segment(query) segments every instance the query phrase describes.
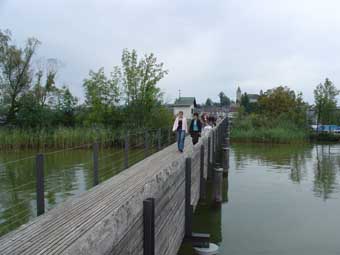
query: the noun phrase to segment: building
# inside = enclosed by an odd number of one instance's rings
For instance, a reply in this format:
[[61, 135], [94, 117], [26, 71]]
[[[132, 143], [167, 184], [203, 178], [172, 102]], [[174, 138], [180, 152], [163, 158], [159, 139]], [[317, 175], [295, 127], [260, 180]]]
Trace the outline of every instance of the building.
[[242, 93], [240, 87], [238, 86], [236, 93], [236, 103], [239, 104], [240, 104], [241, 100]]
[[207, 113], [216, 117], [223, 117], [227, 115], [228, 109], [226, 107], [212, 106], [205, 106], [195, 110], [200, 114]]
[[249, 102], [252, 103], [257, 103], [258, 101], [259, 95], [257, 94], [247, 94], [249, 99]]
[[197, 106], [195, 97], [179, 97], [175, 102], [173, 106], [173, 110], [175, 115], [179, 114], [177, 113], [181, 111], [182, 111], [185, 118], [186, 117], [187, 119], [191, 119], [194, 112]]
[[[250, 103], [257, 103], [260, 96], [261, 95], [255, 94], [247, 94]], [[239, 86], [238, 87], [236, 93], [236, 103], [239, 105], [241, 102], [242, 92]]]
[[230, 105], [228, 115], [228, 117], [231, 124], [233, 122], [233, 118], [234, 119], [237, 117], [238, 113], [239, 106], [238, 104], [234, 104], [234, 103]]

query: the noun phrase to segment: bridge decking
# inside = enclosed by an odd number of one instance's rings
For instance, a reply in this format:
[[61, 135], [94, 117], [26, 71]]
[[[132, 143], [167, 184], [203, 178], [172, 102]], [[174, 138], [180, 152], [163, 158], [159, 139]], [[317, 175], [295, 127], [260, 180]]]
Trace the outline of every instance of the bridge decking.
[[196, 146], [192, 146], [190, 137], [186, 138], [185, 151], [182, 155], [177, 150], [177, 146], [174, 144], [154, 154], [88, 191], [67, 201], [16, 230], [0, 238], [0, 253], [4, 255], [73, 254], [143, 254], [143, 200], [149, 197], [155, 197], [155, 222], [156, 254], [168, 255], [175, 255], [184, 237], [185, 205], [185, 158], [192, 157], [191, 204], [195, 206], [199, 201], [200, 178], [200, 152], [201, 144], [205, 145], [204, 175], [207, 176], [207, 164], [208, 139], [205, 135]]

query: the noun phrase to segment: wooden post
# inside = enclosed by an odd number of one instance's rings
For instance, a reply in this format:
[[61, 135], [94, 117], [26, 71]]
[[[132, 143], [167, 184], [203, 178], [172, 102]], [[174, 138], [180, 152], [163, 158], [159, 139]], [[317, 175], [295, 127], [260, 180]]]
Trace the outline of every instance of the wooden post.
[[143, 216], [144, 236], [144, 249], [143, 254], [146, 255], [155, 255], [155, 202], [154, 198], [149, 198], [143, 201]]
[[207, 179], [210, 180], [211, 180], [212, 175], [211, 158], [211, 138], [209, 135], [208, 140], [208, 160], [207, 165], [208, 163], [208, 167], [207, 171], [208, 171], [207, 175]]
[[222, 203], [222, 193], [223, 175], [223, 169], [221, 168], [215, 168], [214, 171], [213, 189], [213, 203], [216, 205], [220, 205], [218, 204]]
[[192, 232], [192, 218], [193, 208], [191, 205], [191, 158], [186, 158], [185, 177], [185, 236], [191, 236]]
[[129, 166], [128, 162], [129, 160], [128, 161], [129, 157], [129, 132], [126, 132], [125, 137], [124, 155], [124, 167], [126, 170]]
[[223, 161], [222, 165], [223, 165], [224, 174], [227, 173], [230, 166], [229, 164], [230, 154], [230, 149], [228, 147], [224, 147], [223, 150]]
[[201, 145], [200, 156], [200, 199], [206, 199], [206, 181], [204, 177], [204, 156], [205, 148], [203, 144]]
[[158, 151], [161, 150], [161, 145], [162, 147], [161, 140], [161, 129], [158, 129], [157, 136], [158, 144], [157, 142], [158, 147], [157, 145], [158, 148]]
[[144, 140], [144, 151], [145, 159], [148, 155], [148, 146], [149, 148], [148, 139], [148, 130], [145, 131]]
[[225, 177], [223, 181], [222, 195], [223, 199], [223, 203], [227, 203], [229, 200], [228, 193], [229, 183], [228, 176], [228, 172], [225, 176]]
[[172, 143], [171, 138], [171, 134], [172, 130], [170, 129], [169, 128], [168, 135], [168, 145], [171, 145]]
[[230, 145], [230, 139], [231, 138], [227, 137], [223, 140], [225, 140], [224, 145], [225, 143], [225, 147], [229, 147]]
[[36, 192], [37, 210], [37, 214], [38, 216], [42, 214], [44, 214], [45, 210], [44, 193], [44, 155], [42, 154], [38, 154], [36, 157]]
[[98, 173], [99, 165], [98, 158], [99, 150], [99, 146], [97, 142], [96, 141], [93, 145], [93, 184], [94, 186], [98, 185], [99, 181]]
[[212, 162], [213, 166], [215, 163], [215, 157], [216, 155], [215, 156], [216, 149], [215, 151], [216, 147], [215, 149], [216, 144], [214, 143], [216, 143], [215, 136], [215, 130], [213, 130], [212, 133]]

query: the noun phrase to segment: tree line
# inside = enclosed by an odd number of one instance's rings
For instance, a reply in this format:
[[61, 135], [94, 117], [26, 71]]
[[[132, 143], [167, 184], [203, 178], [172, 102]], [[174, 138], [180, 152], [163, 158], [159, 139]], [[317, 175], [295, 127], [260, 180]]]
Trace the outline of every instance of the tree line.
[[204, 104], [204, 106], [210, 107], [214, 106], [219, 107], [229, 107], [232, 102], [231, 101], [229, 97], [222, 91], [218, 94], [219, 100], [219, 102], [212, 102], [214, 101], [210, 98], [207, 98], [207, 99]]
[[245, 92], [241, 97], [240, 104], [242, 108], [241, 111], [247, 114], [261, 114], [270, 119], [274, 119], [279, 118], [291, 121], [300, 127], [305, 127], [310, 124], [314, 124], [314, 118], [317, 125], [322, 124], [335, 124], [340, 125], [340, 111], [337, 107], [337, 100], [336, 98], [340, 92], [332, 82], [327, 77], [324, 82], [317, 85], [317, 86], [314, 90], [314, 105], [312, 106], [303, 100], [302, 93], [298, 93], [285, 86], [281, 86], [268, 90], [265, 92], [260, 94], [257, 102], [250, 102], [249, 96]]
[[107, 75], [103, 67], [95, 71], [91, 70], [83, 82], [83, 86], [85, 93], [85, 101], [81, 105], [78, 98], [73, 95], [67, 86], [58, 86], [57, 79], [59, 64], [56, 59], [49, 59], [41, 61], [33, 61], [41, 43], [37, 38], [29, 38], [23, 47], [19, 47], [13, 41], [10, 30], [0, 31], [0, 120], [3, 125], [7, 126], [25, 128], [41, 128], [61, 126], [69, 127], [80, 126], [127, 127], [131, 128], [152, 127], [160, 127], [168, 125], [172, 119], [172, 113], [163, 105], [163, 95], [157, 84], [168, 72], [152, 53], [139, 57], [136, 50], [123, 49], [121, 60], [121, 65], [113, 67]]

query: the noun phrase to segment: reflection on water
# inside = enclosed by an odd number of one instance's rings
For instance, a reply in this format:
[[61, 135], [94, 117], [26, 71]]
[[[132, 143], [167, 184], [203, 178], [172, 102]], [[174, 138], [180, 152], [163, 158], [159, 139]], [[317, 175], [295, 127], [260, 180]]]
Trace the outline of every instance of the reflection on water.
[[314, 182], [314, 190], [316, 195], [326, 200], [332, 196], [330, 196], [333, 192], [337, 192], [339, 189], [337, 178], [340, 168], [339, 169], [340, 163], [339, 165], [340, 159], [340, 147], [337, 147], [329, 145], [323, 146], [316, 146], [315, 150], [316, 152], [316, 161], [314, 164], [315, 179]]
[[[241, 255], [254, 254], [304, 254], [308, 255], [333, 254], [340, 254], [340, 244], [338, 240], [340, 225], [339, 217], [340, 213], [340, 184], [340, 144], [320, 145], [270, 145], [248, 144], [235, 144], [231, 146], [229, 178], [224, 180], [224, 202], [220, 210], [212, 209], [209, 200], [199, 207], [195, 214], [195, 231], [212, 234], [212, 241], [220, 244], [221, 254]], [[184, 246], [179, 254], [193, 254], [189, 246]]]

